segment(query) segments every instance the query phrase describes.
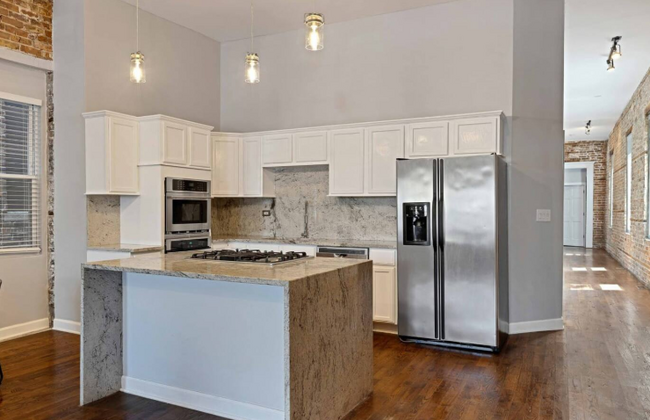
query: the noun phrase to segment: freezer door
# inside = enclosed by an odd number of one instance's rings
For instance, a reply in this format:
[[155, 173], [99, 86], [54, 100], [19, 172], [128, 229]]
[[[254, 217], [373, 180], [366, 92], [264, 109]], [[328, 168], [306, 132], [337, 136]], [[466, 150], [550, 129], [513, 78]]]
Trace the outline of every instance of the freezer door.
[[434, 194], [436, 182], [437, 160], [431, 159], [419, 159], [417, 160], [397, 160], [397, 167], [398, 252], [398, 332], [400, 336], [424, 339], [439, 339], [439, 329], [436, 302], [438, 298], [435, 273], [436, 269], [435, 251], [437, 242], [436, 235], [437, 207]]
[[444, 337], [446, 341], [495, 347], [497, 346], [497, 254], [496, 233], [497, 223], [496, 182], [496, 156], [477, 156], [476, 157], [448, 158], [442, 162], [442, 184], [441, 203], [442, 225], [441, 246], [443, 257], [442, 281], [444, 308]]

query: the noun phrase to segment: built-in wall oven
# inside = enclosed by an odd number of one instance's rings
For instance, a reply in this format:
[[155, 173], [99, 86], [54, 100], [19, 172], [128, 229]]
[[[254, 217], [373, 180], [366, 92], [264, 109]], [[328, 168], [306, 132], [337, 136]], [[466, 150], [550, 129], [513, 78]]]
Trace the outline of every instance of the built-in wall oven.
[[210, 181], [173, 178], [166, 178], [165, 183], [165, 252], [209, 248], [211, 240], [210, 232], [211, 226], [211, 212]]

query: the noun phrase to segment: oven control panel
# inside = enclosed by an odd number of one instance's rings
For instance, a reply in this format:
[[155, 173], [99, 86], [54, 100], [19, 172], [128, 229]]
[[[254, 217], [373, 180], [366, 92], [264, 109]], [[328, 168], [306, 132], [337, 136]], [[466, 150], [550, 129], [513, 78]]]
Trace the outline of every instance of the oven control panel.
[[209, 185], [209, 181], [194, 180], [180, 179], [171, 179], [167, 178], [167, 191], [180, 192], [189, 192], [208, 193], [210, 189]]

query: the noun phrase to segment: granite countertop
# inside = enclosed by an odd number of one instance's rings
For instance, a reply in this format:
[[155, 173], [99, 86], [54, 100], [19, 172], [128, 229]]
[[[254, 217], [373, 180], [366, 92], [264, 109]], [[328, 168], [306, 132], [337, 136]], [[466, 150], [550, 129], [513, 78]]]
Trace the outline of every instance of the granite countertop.
[[112, 244], [88, 246], [88, 250], [106, 251], [119, 252], [129, 252], [135, 254], [154, 252], [162, 251], [163, 247], [159, 245], [146, 245], [140, 244], [118, 243]]
[[371, 260], [361, 260], [326, 258], [312, 258], [271, 266], [259, 264], [248, 264], [216, 261], [196, 260], [189, 259], [193, 252], [176, 252], [178, 253], [162, 254], [148, 258], [134, 258], [86, 263], [81, 266], [86, 269], [90, 269], [129, 272], [211, 280], [286, 286], [290, 282], [356, 265], [367, 264], [372, 264]]
[[266, 243], [289, 244], [323, 246], [334, 246], [353, 247], [370, 248], [393, 249], [397, 249], [397, 241], [378, 241], [366, 240], [344, 239], [324, 239], [302, 238], [273, 238], [258, 236], [218, 236], [213, 238], [213, 243], [234, 242]]

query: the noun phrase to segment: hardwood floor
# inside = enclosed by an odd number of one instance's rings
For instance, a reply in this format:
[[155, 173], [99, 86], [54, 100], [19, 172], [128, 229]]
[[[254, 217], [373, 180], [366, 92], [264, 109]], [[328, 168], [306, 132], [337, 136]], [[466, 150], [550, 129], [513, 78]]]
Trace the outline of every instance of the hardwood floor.
[[[373, 396], [353, 412], [347, 419], [506, 419], [517, 420], [540, 419], [650, 419], [650, 292], [603, 251], [588, 251], [565, 248], [565, 331], [512, 336], [501, 355], [474, 354], [400, 343], [395, 336], [380, 334], [375, 335], [375, 384]], [[84, 407], [78, 407], [79, 355], [79, 336], [57, 332], [46, 332], [0, 344], [0, 357], [5, 373], [5, 381], [0, 387], [0, 419], [219, 419], [212, 416], [149, 400], [120, 393]]]

